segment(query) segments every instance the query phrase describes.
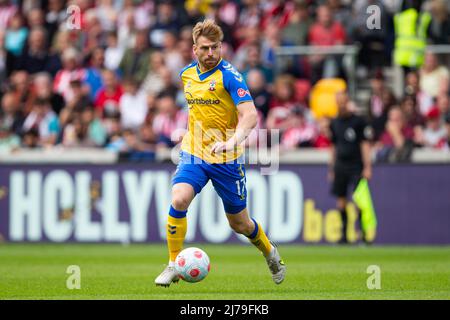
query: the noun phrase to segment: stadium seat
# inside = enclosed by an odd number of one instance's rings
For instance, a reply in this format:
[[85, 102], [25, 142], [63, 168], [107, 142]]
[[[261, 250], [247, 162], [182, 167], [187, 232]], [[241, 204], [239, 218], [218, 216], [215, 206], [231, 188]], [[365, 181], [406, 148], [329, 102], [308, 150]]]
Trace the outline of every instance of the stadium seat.
[[328, 79], [322, 79], [317, 82], [313, 87], [311, 91], [310, 100], [310, 107], [313, 114], [315, 118], [320, 118], [326, 116], [333, 118], [337, 115], [337, 106], [335, 98], [335, 94], [341, 90], [345, 90], [347, 86], [345, 80], [338, 78], [330, 78]]

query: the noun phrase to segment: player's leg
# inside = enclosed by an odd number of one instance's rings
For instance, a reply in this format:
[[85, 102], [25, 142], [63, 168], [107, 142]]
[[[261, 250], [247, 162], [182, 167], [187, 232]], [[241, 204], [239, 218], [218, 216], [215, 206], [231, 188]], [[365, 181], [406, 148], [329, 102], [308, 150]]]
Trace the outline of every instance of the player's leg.
[[332, 194], [337, 198], [336, 202], [336, 206], [340, 213], [342, 222], [342, 234], [341, 238], [340, 243], [347, 243], [347, 220], [348, 222], [346, 209], [347, 203], [347, 193], [349, 182], [349, 177], [347, 173], [342, 167], [336, 166], [334, 170], [334, 178], [332, 184]]
[[172, 199], [167, 221], [167, 228], [166, 232], [167, 238], [167, 243], [169, 254], [169, 262], [167, 267], [163, 271], [155, 280], [155, 284], [158, 286], [168, 286], [173, 282], [178, 282], [179, 278], [175, 270], [175, 258], [182, 249], [187, 229], [187, 220], [186, 216], [189, 205], [195, 196], [194, 188], [189, 183], [177, 183], [172, 188]]
[[224, 201], [225, 209], [230, 226], [237, 233], [245, 235], [255, 247], [261, 251], [265, 258], [272, 276], [273, 280], [276, 284], [280, 284], [285, 279], [286, 267], [279, 253], [276, 245], [271, 241], [268, 238], [260, 224], [254, 219], [249, 217], [247, 208], [242, 209], [241, 211], [236, 213], [232, 212], [234, 207]]
[[185, 183], [178, 183], [173, 186], [172, 191], [172, 200], [168, 215], [167, 234], [167, 241], [169, 253], [169, 265], [173, 266], [177, 255], [182, 250], [187, 228], [187, 220], [186, 215], [189, 206], [196, 194], [192, 185]]
[[197, 193], [199, 193], [208, 180], [208, 177], [202, 168], [202, 164], [193, 163], [191, 156], [182, 154], [176, 173], [172, 180], [172, 198], [167, 220], [167, 243], [169, 254], [169, 264], [161, 274], [155, 280], [156, 285], [165, 286], [169, 286], [172, 282], [176, 282], [179, 280], [174, 268], [176, 256], [182, 250], [185, 237], [187, 230], [187, 219], [186, 217], [188, 208]]
[[246, 206], [247, 191], [245, 185], [246, 179], [244, 165], [237, 163], [230, 164], [218, 164], [208, 166], [208, 173], [215, 189], [222, 200], [227, 217], [231, 227], [235, 232], [247, 236], [253, 245], [254, 245], [262, 252], [266, 259], [272, 274], [273, 280], [278, 284], [283, 281], [286, 268], [282, 260], [279, 256], [277, 248], [269, 240], [262, 227], [254, 219], [250, 219]]
[[348, 221], [346, 208], [347, 206], [347, 201], [346, 197], [338, 197], [336, 202], [337, 208], [340, 213], [342, 222], [342, 236], [340, 242], [341, 243], [346, 244], [344, 243], [348, 243], [347, 234], [347, 225]]

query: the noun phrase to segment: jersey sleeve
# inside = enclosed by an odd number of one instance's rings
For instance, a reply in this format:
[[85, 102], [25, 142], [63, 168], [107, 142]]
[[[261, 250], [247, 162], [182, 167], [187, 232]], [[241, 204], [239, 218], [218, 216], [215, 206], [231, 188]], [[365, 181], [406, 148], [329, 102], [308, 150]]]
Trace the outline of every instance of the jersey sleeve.
[[223, 72], [223, 78], [224, 86], [227, 91], [230, 95], [233, 101], [236, 106], [240, 103], [248, 101], [253, 101], [247, 86], [243, 78], [243, 76], [230, 65]]
[[357, 134], [359, 142], [365, 141], [369, 141], [373, 140], [373, 130], [371, 126], [364, 118], [360, 118], [358, 128]]

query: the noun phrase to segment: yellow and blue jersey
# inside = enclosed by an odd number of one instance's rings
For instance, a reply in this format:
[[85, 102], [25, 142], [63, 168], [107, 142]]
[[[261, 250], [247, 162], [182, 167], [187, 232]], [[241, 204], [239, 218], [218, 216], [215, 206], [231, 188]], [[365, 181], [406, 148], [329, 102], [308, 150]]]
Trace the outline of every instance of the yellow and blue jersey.
[[222, 163], [237, 159], [243, 152], [243, 148], [239, 146], [233, 151], [219, 155], [217, 154], [211, 154], [211, 149], [215, 142], [222, 141], [226, 141], [231, 138], [234, 133], [238, 123], [238, 111], [236, 107], [240, 102], [253, 101], [242, 75], [228, 62], [222, 59], [215, 67], [205, 72], [201, 72], [196, 61], [185, 67], [180, 73], [184, 88], [184, 92], [188, 105], [189, 111], [188, 130], [183, 139], [181, 147], [182, 151], [186, 152], [201, 159], [210, 163]]

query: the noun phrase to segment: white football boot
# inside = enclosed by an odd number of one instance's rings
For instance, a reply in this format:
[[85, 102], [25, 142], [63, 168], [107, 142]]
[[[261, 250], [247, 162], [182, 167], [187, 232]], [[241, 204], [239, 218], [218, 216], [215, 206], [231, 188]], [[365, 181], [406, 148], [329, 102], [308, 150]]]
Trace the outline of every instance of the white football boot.
[[169, 287], [172, 282], [177, 283], [179, 280], [178, 274], [173, 266], [167, 266], [163, 271], [155, 280], [156, 287], [157, 286]]
[[272, 275], [272, 278], [275, 283], [276, 284], [280, 284], [284, 280], [286, 272], [286, 267], [277, 249], [277, 246], [271, 240], [270, 242], [272, 245], [272, 249], [270, 253], [266, 258], [266, 261], [270, 271]]

